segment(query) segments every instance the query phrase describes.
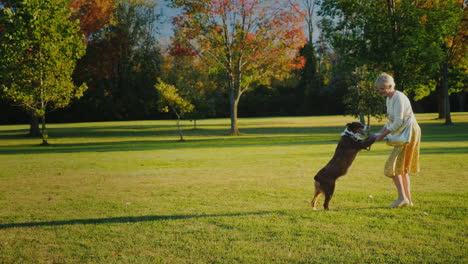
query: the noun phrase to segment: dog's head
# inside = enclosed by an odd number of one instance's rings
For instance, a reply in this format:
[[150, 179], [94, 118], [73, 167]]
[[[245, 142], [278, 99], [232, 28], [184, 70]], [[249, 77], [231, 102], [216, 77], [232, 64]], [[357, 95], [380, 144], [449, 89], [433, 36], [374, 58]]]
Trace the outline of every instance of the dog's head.
[[364, 137], [369, 135], [370, 128], [368, 128], [370, 127], [362, 124], [363, 123], [357, 122], [351, 122], [353, 123], [348, 123], [346, 126], [348, 131], [349, 131], [356, 135], [362, 136]]

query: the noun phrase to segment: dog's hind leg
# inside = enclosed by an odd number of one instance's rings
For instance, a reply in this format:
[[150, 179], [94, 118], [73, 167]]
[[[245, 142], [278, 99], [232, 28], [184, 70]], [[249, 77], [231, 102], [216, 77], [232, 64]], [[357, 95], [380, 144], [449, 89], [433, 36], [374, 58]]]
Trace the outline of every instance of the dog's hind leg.
[[316, 208], [316, 204], [318, 199], [321, 195], [323, 192], [323, 190], [322, 190], [319, 182], [317, 181], [315, 181], [315, 193], [313, 199], [311, 203], [313, 210], [317, 210]]
[[329, 206], [328, 206], [331, 199], [333, 195], [335, 187], [335, 185], [333, 182], [325, 191], [325, 197], [324, 208], [325, 210], [329, 210]]

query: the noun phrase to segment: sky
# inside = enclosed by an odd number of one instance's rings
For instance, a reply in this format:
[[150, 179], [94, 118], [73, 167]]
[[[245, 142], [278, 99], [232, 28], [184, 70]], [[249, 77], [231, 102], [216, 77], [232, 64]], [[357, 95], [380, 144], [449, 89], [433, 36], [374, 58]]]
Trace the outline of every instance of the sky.
[[161, 15], [162, 23], [160, 27], [159, 26], [160, 33], [162, 38], [169, 38], [171, 37], [173, 33], [172, 18], [177, 15], [179, 11], [173, 8], [169, 7], [167, 2], [165, 1], [160, 1], [160, 2], [159, 6], [155, 7], [159, 9], [159, 14]]

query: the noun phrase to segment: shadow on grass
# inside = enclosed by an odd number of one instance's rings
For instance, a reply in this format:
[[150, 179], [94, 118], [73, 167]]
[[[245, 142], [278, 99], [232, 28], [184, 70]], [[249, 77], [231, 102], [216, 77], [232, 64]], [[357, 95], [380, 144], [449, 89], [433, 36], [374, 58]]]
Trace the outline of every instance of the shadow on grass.
[[[50, 138], [85, 138], [134, 137], [146, 137], [177, 136], [177, 130], [175, 125], [127, 125], [105, 124], [97, 123], [95, 127], [91, 125], [72, 127], [68, 126], [60, 127], [49, 127], [48, 131]], [[240, 132], [245, 135], [273, 135], [286, 134], [290, 135], [309, 134], [340, 134], [343, 130], [345, 126], [315, 126], [315, 123], [308, 126], [296, 127], [280, 127], [270, 126], [247, 127], [241, 127]], [[420, 124], [423, 136], [428, 141], [436, 141], [446, 138], [451, 141], [458, 140], [459, 136], [468, 141], [468, 122], [460, 122], [452, 126], [447, 126], [440, 124], [426, 123]], [[190, 125], [183, 125], [184, 135], [188, 136], [225, 136], [229, 135], [229, 127], [221, 125], [204, 124], [195, 129]], [[0, 139], [18, 139], [27, 137], [28, 129], [19, 129], [9, 129], [0, 130]], [[375, 127], [372, 132], [378, 132]], [[252, 124], [247, 125], [252, 126]]]
[[[119, 137], [123, 138], [128, 137], [156, 137], [177, 136], [177, 128], [173, 126], [140, 125], [142, 126], [116, 126], [94, 127], [68, 127], [48, 128], [48, 132], [51, 139], [66, 138], [106, 138]], [[344, 130], [344, 126], [315, 127], [311, 126], [309, 127], [253, 127], [241, 128], [240, 131], [243, 135], [272, 135], [287, 134], [291, 135], [306, 134], [339, 134]], [[204, 125], [194, 129], [190, 126], [182, 126], [184, 136], [229, 136], [229, 128], [210, 128], [210, 125]], [[16, 130], [4, 130], [0, 131], [0, 138], [9, 139], [18, 139], [26, 137], [29, 130]]]
[[246, 216], [265, 215], [279, 213], [283, 213], [280, 211], [265, 211], [261, 212], [232, 213], [222, 214], [211, 214], [189, 215], [162, 215], [127, 217], [98, 218], [96, 219], [78, 219], [58, 221], [36, 222], [15, 223], [5, 224], [0, 224], [0, 229], [27, 227], [50, 226], [78, 225], [99, 224], [129, 223], [148, 222], [170, 220], [180, 220], [197, 218], [220, 217], [239, 217]]
[[391, 209], [396, 210], [393, 208], [391, 208], [383, 206], [384, 207], [380, 206], [382, 207], [367, 207], [353, 208], [339, 209], [335, 209], [331, 208], [330, 211], [343, 212], [359, 211], [374, 210], [378, 210], [382, 209], [393, 210]]
[[319, 136], [271, 137], [235, 137], [223, 138], [187, 140], [183, 142], [177, 141], [176, 138], [173, 140], [142, 140], [128, 141], [106, 142], [76, 143], [65, 144], [57, 143], [53, 143], [47, 147], [43, 147], [36, 145], [16, 145], [0, 146], [0, 154], [8, 155], [23, 154], [60, 153], [98, 152], [136, 151], [153, 150], [178, 149], [203, 148], [218, 148], [241, 147], [293, 145], [311, 145], [336, 144], [339, 140], [339, 135], [334, 138], [328, 138], [324, 140], [324, 135]]
[[[28, 144], [21, 144], [25, 136], [20, 133], [27, 130], [6, 130], [0, 131], [0, 139], [17, 139], [19, 144], [4, 146], [0, 146], [0, 154], [26, 154], [92, 152], [139, 151], [167, 149], [202, 148], [214, 148], [289, 145], [312, 145], [335, 144], [339, 141], [340, 135], [343, 130], [343, 126], [312, 127], [249, 127], [241, 129], [243, 136], [235, 137], [227, 137], [227, 129], [210, 128], [211, 125], [201, 126], [197, 130], [189, 129], [184, 130], [185, 142], [177, 142], [178, 137], [175, 128], [171, 130], [170, 125], [112, 125], [107, 126], [65, 127], [52, 128], [49, 132], [53, 144], [48, 147], [40, 147]], [[422, 142], [468, 141], [468, 121], [449, 127], [438, 124], [421, 124], [422, 130]], [[466, 153], [468, 149], [464, 147], [453, 148], [422, 149], [422, 153]], [[83, 138], [96, 139], [96, 142], [54, 144], [52, 140], [60, 138]], [[100, 142], [99, 139], [108, 137], [117, 139], [111, 142]], [[189, 139], [193, 137], [217, 137], [204, 139]]]

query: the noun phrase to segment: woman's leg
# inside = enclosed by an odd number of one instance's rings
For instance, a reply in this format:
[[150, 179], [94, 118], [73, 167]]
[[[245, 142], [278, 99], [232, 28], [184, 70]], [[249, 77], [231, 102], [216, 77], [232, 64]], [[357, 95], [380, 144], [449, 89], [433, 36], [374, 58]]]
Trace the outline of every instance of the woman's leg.
[[409, 175], [409, 173], [405, 173], [402, 177], [403, 188], [405, 195], [407, 198], [409, 202], [409, 205], [413, 205], [412, 201], [411, 192], [411, 185]]
[[389, 206], [391, 208], [396, 207], [400, 207], [408, 205], [409, 203], [408, 199], [405, 193], [402, 175], [398, 175], [392, 178], [392, 179], [397, 189], [398, 194], [398, 198], [393, 204]]

